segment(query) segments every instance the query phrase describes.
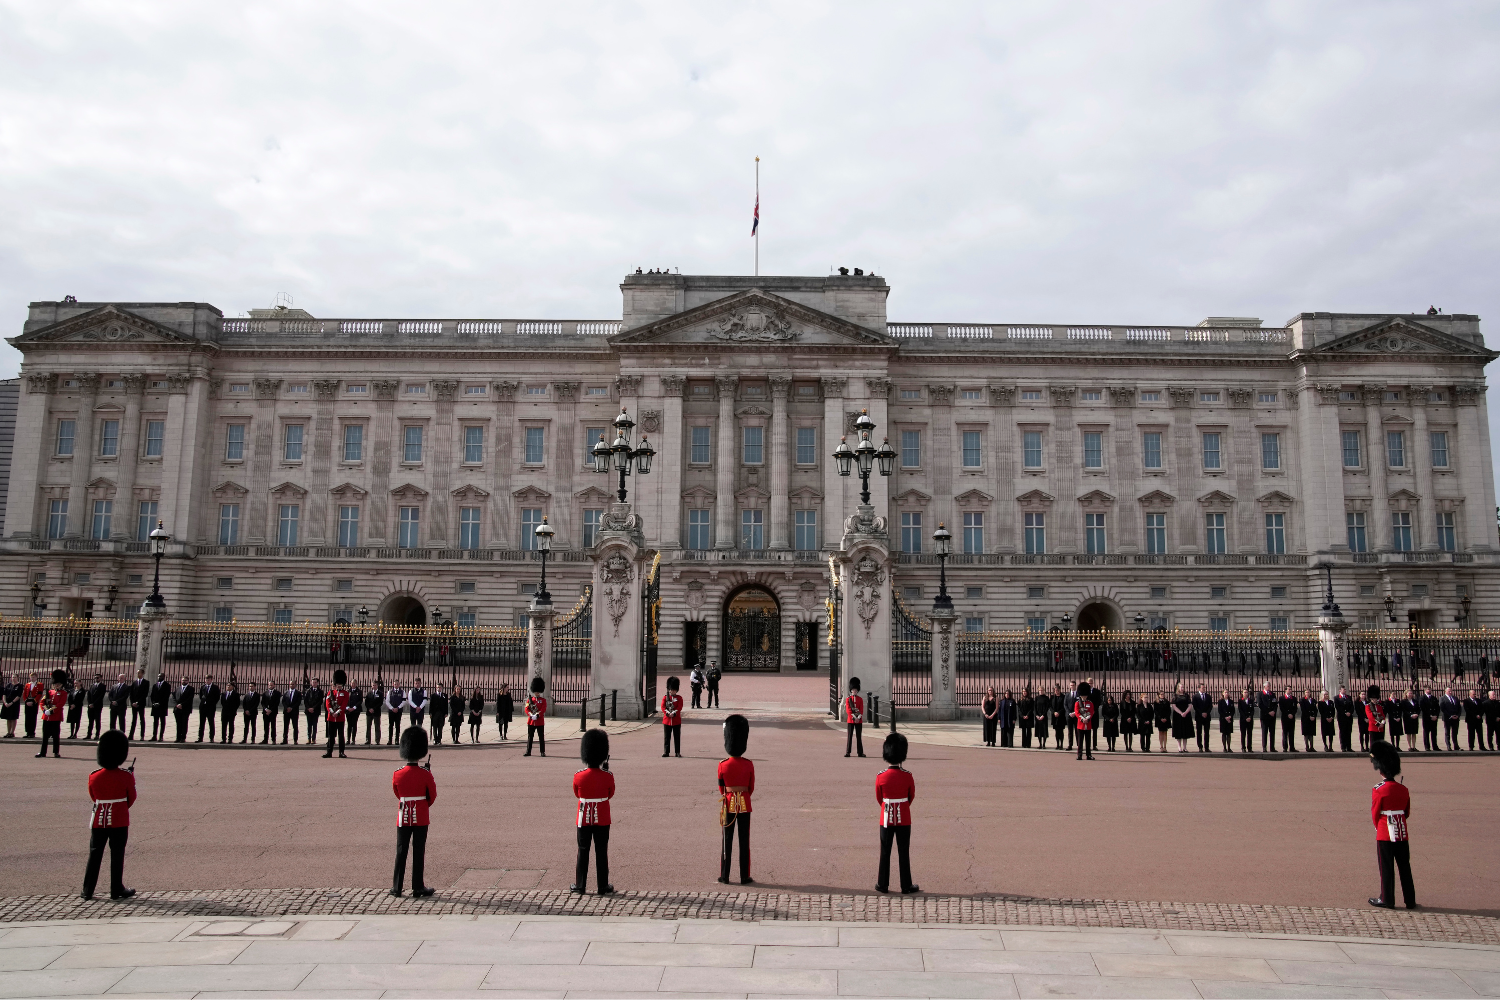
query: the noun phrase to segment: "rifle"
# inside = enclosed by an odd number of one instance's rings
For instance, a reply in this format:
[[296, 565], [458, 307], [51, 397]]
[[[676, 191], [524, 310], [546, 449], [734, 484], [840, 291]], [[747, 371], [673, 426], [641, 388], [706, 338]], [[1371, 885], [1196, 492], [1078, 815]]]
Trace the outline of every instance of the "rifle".
[[430, 752], [425, 762], [421, 765], [430, 772], [432, 770], [431, 755]]
[[135, 764], [136, 758], [132, 758], [129, 765], [127, 769], [132, 775], [135, 771]]

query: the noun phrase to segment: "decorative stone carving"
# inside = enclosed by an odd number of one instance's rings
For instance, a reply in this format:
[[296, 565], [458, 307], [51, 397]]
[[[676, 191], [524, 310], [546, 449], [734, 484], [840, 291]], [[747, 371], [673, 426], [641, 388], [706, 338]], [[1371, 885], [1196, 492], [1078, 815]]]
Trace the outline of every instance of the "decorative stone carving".
[[1111, 398], [1112, 405], [1119, 407], [1130, 407], [1135, 405], [1136, 390], [1132, 387], [1109, 387], [1108, 391]]
[[[166, 376], [168, 384], [168, 392], [172, 394], [185, 394], [189, 391], [193, 378], [189, 373], [173, 373]], [[281, 384], [278, 379], [277, 385]]]
[[1477, 405], [1480, 396], [1485, 390], [1485, 386], [1481, 384], [1454, 384], [1453, 389], [1454, 402], [1458, 405]]
[[690, 581], [687, 585], [685, 599], [688, 606], [694, 610], [701, 609], [705, 603], [706, 597], [704, 586], [701, 581]]
[[54, 392], [57, 377], [55, 373], [28, 373], [25, 377], [29, 394], [48, 394]]
[[662, 391], [665, 396], [683, 396], [686, 386], [686, 377], [681, 375], [669, 374], [660, 377]]
[[458, 500], [465, 501], [483, 500], [490, 496], [489, 492], [471, 484], [467, 484], [451, 491], [451, 496]]
[[950, 686], [951, 643], [953, 622], [945, 618], [941, 620], [934, 619], [933, 623], [939, 632], [940, 687], [946, 693]]
[[843, 434], [847, 436], [857, 436], [857, 432], [855, 426], [855, 421], [860, 415], [862, 411], [858, 410], [848, 410], [845, 414], [845, 421], [843, 430]]
[[357, 499], [367, 496], [368, 492], [362, 488], [350, 482], [345, 482], [333, 488], [328, 492], [335, 497]]
[[769, 380], [772, 396], [776, 398], [784, 399], [788, 397], [792, 383], [790, 376], [780, 375], [769, 376]]
[[514, 402], [515, 395], [520, 386], [519, 381], [494, 381], [490, 384], [494, 391], [496, 399], [503, 402]]
[[1190, 387], [1170, 386], [1167, 390], [1173, 407], [1191, 407], [1197, 396], [1196, 389]]
[[842, 398], [846, 387], [847, 379], [840, 378], [822, 377], [820, 381], [824, 398]]
[[[574, 401], [580, 383], [576, 382], [553, 382], [552, 386], [557, 399], [561, 401]], [[637, 376], [637, 391], [639, 386], [639, 379]]]
[[221, 500], [228, 498], [241, 498], [248, 495], [248, 489], [232, 481], [225, 481], [212, 490], [212, 495]]
[[795, 340], [798, 336], [780, 309], [773, 306], [755, 303], [720, 318], [716, 328], [710, 329], [709, 334], [715, 339], [728, 342], [785, 342]]
[[1299, 400], [1301, 388], [1297, 386], [1289, 386], [1284, 389], [1290, 409], [1299, 409]]
[[1153, 490], [1138, 498], [1138, 503], [1148, 511], [1161, 511], [1172, 506], [1175, 502], [1175, 497], [1161, 490]]
[[1320, 384], [1315, 387], [1319, 395], [1319, 400], [1321, 404], [1328, 405], [1337, 405], [1340, 401], [1340, 385]]
[[[283, 380], [277, 379], [254, 379], [253, 383], [254, 387], [254, 395], [256, 399], [274, 399], [277, 395]], [[169, 391], [177, 391], [172, 385], [173, 376], [168, 374]]]
[[1414, 406], [1421, 406], [1425, 407], [1429, 401], [1430, 387], [1425, 385], [1408, 385], [1406, 392], [1407, 399]]
[[1068, 386], [1048, 386], [1053, 406], [1059, 407], [1072, 407], [1077, 387]]
[[883, 568], [873, 558], [866, 556], [857, 563], [851, 589], [857, 615], [864, 625], [866, 639], [870, 638], [873, 626], [879, 614], [883, 595], [885, 576]]
[[[935, 405], [951, 405], [956, 389], [955, 385], [928, 385], [931, 402]], [[1069, 402], [1071, 403], [1071, 396]]]
[[315, 379], [310, 382], [317, 399], [331, 399], [335, 398], [339, 384], [339, 379]]
[[140, 374], [127, 374], [122, 376], [123, 389], [126, 395], [139, 395], [143, 394], [146, 379], [144, 375]]
[[100, 376], [96, 373], [75, 374], [74, 379], [76, 383], [77, 391], [81, 394], [91, 395], [96, 394], [100, 383]]
[[1227, 389], [1232, 408], [1250, 408], [1255, 394], [1255, 389], [1241, 387], [1232, 387]]
[[410, 483], [406, 483], [390, 491], [390, 495], [399, 499], [414, 500], [423, 499], [430, 495], [427, 491]]
[[815, 585], [809, 582], [804, 582], [799, 589], [798, 596], [798, 605], [806, 611], [813, 611], [821, 604]]
[[432, 381], [432, 385], [436, 398], [440, 400], [452, 400], [455, 394], [459, 384], [457, 380], [447, 379], [440, 379]]
[[601, 592], [605, 606], [614, 627], [614, 637], [618, 639], [620, 625], [629, 608], [630, 600], [629, 588], [633, 577], [633, 566], [625, 556], [617, 552], [606, 558], [600, 569]]
[[288, 496], [300, 498], [306, 496], [308, 491], [295, 483], [285, 482], [273, 488], [268, 492], [281, 496]]
[[889, 399], [893, 383], [889, 378], [879, 377], [867, 377], [865, 380], [870, 397], [876, 399]]
[[615, 385], [617, 393], [620, 397], [639, 395], [642, 377], [638, 375], [623, 375], [616, 378]]
[[377, 400], [394, 400], [399, 386], [399, 380], [376, 380], [371, 383]]
[[714, 384], [716, 397], [721, 399], [727, 396], [732, 399], [736, 394], [739, 380], [737, 376], [715, 375]]
[[1002, 406], [1009, 406], [1013, 404], [1016, 390], [1014, 386], [989, 386], [990, 400], [993, 405]]
[[1273, 490], [1257, 498], [1257, 502], [1265, 511], [1285, 511], [1290, 510], [1294, 502], [1294, 498], [1281, 491]]
[[1381, 383], [1361, 385], [1360, 390], [1361, 400], [1367, 406], [1378, 406], [1383, 400], [1386, 387]]
[[642, 422], [642, 428], [647, 433], [653, 434], [658, 433], [661, 427], [662, 415], [662, 411], [658, 410], [645, 410], [641, 412]]

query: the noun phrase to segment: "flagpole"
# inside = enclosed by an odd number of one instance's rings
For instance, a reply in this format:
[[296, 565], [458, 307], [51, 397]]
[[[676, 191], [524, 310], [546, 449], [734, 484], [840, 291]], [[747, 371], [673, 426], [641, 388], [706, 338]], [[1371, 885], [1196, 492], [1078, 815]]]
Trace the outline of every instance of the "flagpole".
[[759, 243], [758, 220], [759, 186], [759, 165], [760, 159], [757, 155], [755, 158], [755, 194], [756, 198], [755, 202], [757, 210], [757, 223], [755, 236], [754, 255], [754, 272], [755, 276], [759, 276]]

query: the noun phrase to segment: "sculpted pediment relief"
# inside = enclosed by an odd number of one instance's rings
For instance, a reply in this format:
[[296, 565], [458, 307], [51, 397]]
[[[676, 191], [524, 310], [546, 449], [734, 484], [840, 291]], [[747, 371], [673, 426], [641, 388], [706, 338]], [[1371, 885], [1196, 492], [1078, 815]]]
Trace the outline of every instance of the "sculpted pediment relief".
[[1426, 355], [1479, 357], [1494, 358], [1500, 356], [1478, 345], [1405, 317], [1392, 317], [1367, 328], [1347, 334], [1304, 353], [1377, 356]]
[[691, 504], [697, 504], [702, 505], [710, 503], [716, 499], [716, 492], [702, 486], [698, 486], [683, 492], [682, 497]]
[[116, 484], [113, 480], [103, 477], [99, 477], [87, 483], [86, 488], [92, 490], [97, 490], [101, 489], [112, 490], [116, 488]]
[[958, 504], [972, 506], [993, 503], [994, 497], [976, 488], [957, 495], [954, 499]]
[[243, 497], [248, 494], [248, 490], [244, 487], [232, 481], [225, 481], [214, 488], [212, 492], [214, 496], [218, 498], [235, 497]]
[[335, 496], [350, 498], [360, 498], [368, 495], [367, 491], [350, 482], [346, 482], [331, 489], [330, 493]]
[[481, 500], [489, 497], [490, 493], [471, 484], [467, 484], [451, 491], [451, 496], [460, 500]]
[[749, 487], [737, 492], [734, 496], [738, 506], [755, 508], [763, 506], [771, 498], [769, 493], [755, 487]]
[[1094, 490], [1077, 497], [1078, 502], [1086, 509], [1097, 508], [1114, 504], [1118, 498], [1102, 490]]
[[101, 345], [198, 344], [196, 340], [111, 304], [90, 311], [41, 329], [8, 340], [17, 347], [33, 344], [57, 344], [74, 343], [93, 346]]
[[304, 497], [307, 495], [307, 490], [296, 484], [289, 482], [285, 482], [269, 490], [271, 493], [283, 496]]
[[1222, 491], [1214, 490], [1198, 498], [1198, 503], [1211, 506], [1222, 506], [1232, 504], [1236, 502], [1236, 498]]
[[1138, 503], [1150, 507], [1160, 507], [1169, 506], [1175, 503], [1176, 498], [1172, 495], [1160, 490], [1153, 490], [1138, 498]]
[[390, 491], [390, 495], [399, 499], [419, 500], [429, 496], [429, 492], [409, 483], [406, 483]]
[[905, 491], [892, 498], [901, 506], [920, 506], [928, 504], [932, 500], [932, 496], [914, 488]]
[[823, 346], [891, 346], [895, 341], [878, 332], [761, 289], [749, 289], [682, 312], [612, 337], [611, 342], [623, 346], [638, 344], [684, 344], [738, 348], [748, 345]]
[[1049, 505], [1055, 501], [1055, 497], [1039, 489], [1034, 489], [1024, 494], [1017, 496], [1016, 501], [1025, 505]]
[[811, 487], [805, 486], [793, 491], [789, 495], [789, 499], [796, 502], [811, 504], [815, 504], [820, 503], [823, 499], [823, 494]]
[[512, 497], [519, 501], [543, 501], [551, 499], [552, 493], [533, 485], [525, 487], [512, 491]]
[[592, 503], [605, 504], [613, 502], [614, 495], [595, 486], [590, 486], [574, 494], [576, 500], [586, 504]]

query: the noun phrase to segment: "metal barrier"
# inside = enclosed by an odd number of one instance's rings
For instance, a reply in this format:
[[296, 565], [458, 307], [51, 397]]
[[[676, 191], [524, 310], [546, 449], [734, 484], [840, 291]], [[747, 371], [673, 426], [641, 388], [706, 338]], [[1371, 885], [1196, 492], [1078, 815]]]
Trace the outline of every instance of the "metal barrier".
[[137, 642], [138, 624], [135, 620], [78, 618], [48, 619], [24, 618], [0, 618], [0, 675], [18, 674], [23, 682], [32, 671], [45, 681], [54, 669], [68, 670], [76, 678], [91, 681], [93, 673], [100, 673], [111, 683], [119, 672], [133, 673]]
[[564, 617], [554, 623], [552, 653], [550, 698], [555, 704], [580, 702], [589, 697], [591, 689], [590, 683], [592, 646], [592, 587], [587, 585], [575, 607]]

